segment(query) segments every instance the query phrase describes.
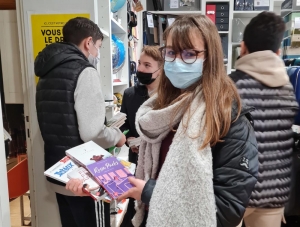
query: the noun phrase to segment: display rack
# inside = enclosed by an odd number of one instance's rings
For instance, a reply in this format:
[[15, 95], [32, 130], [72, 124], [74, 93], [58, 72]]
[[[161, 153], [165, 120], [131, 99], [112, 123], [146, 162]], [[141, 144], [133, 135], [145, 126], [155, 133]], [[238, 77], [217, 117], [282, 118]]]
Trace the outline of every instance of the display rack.
[[[259, 10], [260, 11], [240, 11], [234, 10], [235, 0], [200, 0], [200, 9], [197, 11], [155, 11], [153, 6], [152, 1], [141, 1], [146, 6], [146, 10], [150, 13], [155, 15], [173, 15], [175, 16], [189, 14], [199, 14], [206, 15], [206, 4], [229, 4], [229, 17], [228, 30], [224, 31], [219, 31], [219, 35], [227, 35], [227, 45], [223, 47], [224, 53], [227, 49], [227, 59], [224, 55], [224, 63], [228, 74], [235, 70], [234, 68], [235, 60], [237, 60], [233, 58], [233, 53], [234, 49], [240, 45], [240, 43], [232, 42], [232, 29], [233, 19], [238, 18], [246, 25], [250, 22], [251, 19], [263, 11]], [[269, 5], [269, 11], [273, 11], [280, 15], [280, 7], [283, 0], [270, 0]], [[170, 1], [166, 0], [164, 1]]]
[[[128, 65], [128, 46], [127, 23], [127, 11], [126, 4], [116, 13], [111, 13], [110, 8], [110, 0], [104, 0], [102, 1], [98, 1], [98, 25], [102, 31], [105, 31], [108, 38], [105, 38], [102, 45], [100, 62], [99, 71], [101, 75], [101, 80], [102, 90], [105, 100], [112, 101], [114, 93], [119, 93], [123, 94], [124, 90], [129, 86], [128, 73], [129, 72]], [[124, 44], [126, 52], [125, 56], [125, 60], [124, 64], [122, 68], [119, 72], [115, 74], [113, 73], [112, 58], [112, 46], [111, 44], [112, 34], [116, 35]], [[114, 106], [107, 106], [106, 109], [106, 115], [109, 120], [114, 114]], [[118, 82], [114, 82], [114, 79], [118, 79]]]

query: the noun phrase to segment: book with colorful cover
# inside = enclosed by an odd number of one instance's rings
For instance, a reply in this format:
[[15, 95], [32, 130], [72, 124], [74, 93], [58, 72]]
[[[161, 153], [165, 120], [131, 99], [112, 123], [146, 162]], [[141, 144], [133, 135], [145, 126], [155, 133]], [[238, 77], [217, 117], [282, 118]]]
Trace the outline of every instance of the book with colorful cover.
[[85, 168], [81, 167], [76, 169], [75, 169], [68, 173], [68, 178], [71, 179], [82, 179], [83, 181], [83, 191], [91, 196], [94, 200], [98, 201], [103, 200], [111, 200], [111, 199], [107, 194], [103, 188], [94, 180], [89, 172]]
[[44, 172], [44, 175], [48, 177], [52, 178], [66, 184], [69, 180], [67, 174], [75, 169], [79, 169], [79, 165], [67, 156], [63, 158], [51, 167]]
[[[80, 166], [86, 167], [86, 166], [112, 156], [112, 154], [105, 150], [101, 147], [92, 141], [91, 141], [78, 146], [77, 146], [66, 151], [66, 154], [72, 159], [76, 162], [80, 164]], [[134, 174], [136, 167], [136, 165], [123, 159], [119, 158], [117, 159], [133, 174]]]
[[110, 196], [111, 198], [116, 199], [121, 195], [130, 189], [132, 186], [128, 179], [128, 177], [133, 176], [130, 172], [125, 166], [120, 163], [116, 157], [109, 157], [101, 161], [91, 164], [86, 167], [92, 175], [97, 182], [101, 185]]
[[81, 166], [86, 167], [86, 166], [102, 160], [113, 155], [92, 141], [83, 144], [70, 149], [66, 151], [66, 154], [72, 159], [80, 164]]

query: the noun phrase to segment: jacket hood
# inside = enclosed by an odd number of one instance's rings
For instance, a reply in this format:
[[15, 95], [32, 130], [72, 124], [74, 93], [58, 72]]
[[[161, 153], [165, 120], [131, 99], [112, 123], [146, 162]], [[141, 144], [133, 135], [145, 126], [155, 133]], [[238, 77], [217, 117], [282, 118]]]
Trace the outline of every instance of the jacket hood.
[[289, 78], [286, 71], [285, 66], [281, 58], [277, 55], [271, 51], [258, 51], [260, 52], [255, 52], [242, 57], [236, 62], [235, 69], [242, 71], [268, 87], [278, 87], [283, 86], [289, 83]]
[[55, 43], [48, 46], [42, 51], [39, 53], [35, 60], [34, 65], [35, 75], [39, 77], [43, 77], [44, 76], [50, 71], [57, 66], [69, 61], [78, 60], [84, 60], [89, 61], [86, 57], [82, 52], [76, 45], [69, 43]]

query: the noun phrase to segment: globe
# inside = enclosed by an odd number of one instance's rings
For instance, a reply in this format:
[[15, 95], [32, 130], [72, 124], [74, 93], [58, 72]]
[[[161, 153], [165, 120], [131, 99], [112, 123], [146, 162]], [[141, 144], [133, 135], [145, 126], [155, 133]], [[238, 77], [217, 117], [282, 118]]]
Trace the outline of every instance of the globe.
[[[115, 51], [112, 51], [116, 53], [117, 57], [114, 59], [114, 53], [113, 56], [113, 69], [114, 73], [117, 73], [123, 66], [125, 62], [126, 52], [124, 44], [117, 36], [113, 34], [112, 37], [112, 42], [114, 43], [113, 48], [114, 49], [115, 47]], [[114, 64], [114, 60], [118, 62], [116, 63], [118, 64]]]
[[113, 68], [116, 68], [118, 64], [119, 60], [119, 50], [116, 44], [112, 38], [111, 42], [112, 48], [112, 60]]
[[111, 0], [111, 12], [115, 13], [116, 12], [118, 11], [125, 5], [126, 1], [127, 0]]

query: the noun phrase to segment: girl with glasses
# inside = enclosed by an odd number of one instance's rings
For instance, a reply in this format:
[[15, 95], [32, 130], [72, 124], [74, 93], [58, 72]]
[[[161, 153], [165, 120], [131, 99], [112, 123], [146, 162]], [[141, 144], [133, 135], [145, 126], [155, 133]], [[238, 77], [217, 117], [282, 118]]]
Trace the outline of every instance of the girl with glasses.
[[255, 183], [258, 169], [257, 143], [254, 134], [250, 112], [252, 109], [242, 105], [237, 91], [234, 84], [226, 74], [223, 62], [223, 56], [220, 38], [216, 27], [210, 19], [204, 16], [191, 15], [178, 17], [175, 21], [164, 33], [165, 44], [161, 51], [164, 61], [164, 67], [157, 93], [143, 104], [136, 115], [136, 124], [137, 130], [142, 140], [139, 151], [139, 156], [136, 177], [130, 180], [134, 187], [119, 198], [134, 197], [137, 201], [136, 208], [137, 212], [133, 220], [134, 226], [148, 226], [152, 227], [165, 226], [209, 227], [236, 226], [240, 223]]

